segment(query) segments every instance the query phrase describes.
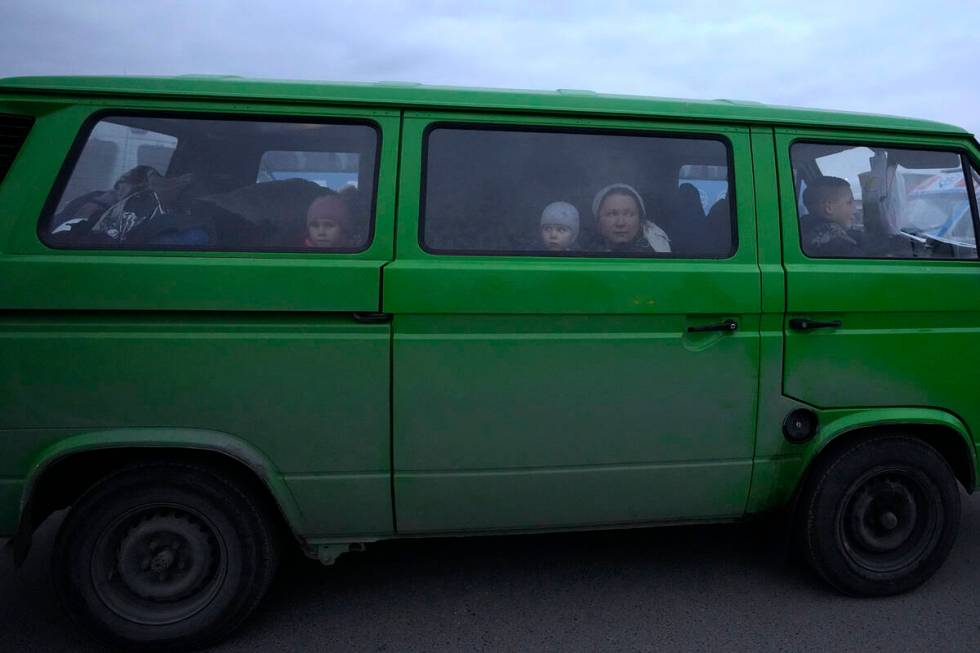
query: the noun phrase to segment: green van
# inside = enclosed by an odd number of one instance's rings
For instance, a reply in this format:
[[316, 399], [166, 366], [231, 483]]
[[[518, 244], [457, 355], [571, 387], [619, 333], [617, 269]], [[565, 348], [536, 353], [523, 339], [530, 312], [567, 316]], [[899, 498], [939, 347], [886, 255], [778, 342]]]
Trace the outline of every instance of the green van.
[[166, 649], [201, 647], [227, 636], [254, 609], [274, 576], [278, 552], [291, 540], [322, 562], [380, 539], [733, 521], [780, 510], [792, 516], [801, 548], [818, 573], [844, 594], [878, 596], [906, 592], [927, 580], [944, 561], [957, 535], [961, 492], [975, 489], [980, 428], [980, 262], [977, 251], [980, 145], [963, 129], [932, 122], [721, 101], [699, 102], [596, 95], [448, 89], [394, 84], [343, 85], [192, 78], [23, 78], [0, 80], [0, 526], [20, 561], [29, 553], [33, 531], [51, 513], [70, 506], [55, 543], [54, 574], [65, 607], [82, 626], [112, 646]]

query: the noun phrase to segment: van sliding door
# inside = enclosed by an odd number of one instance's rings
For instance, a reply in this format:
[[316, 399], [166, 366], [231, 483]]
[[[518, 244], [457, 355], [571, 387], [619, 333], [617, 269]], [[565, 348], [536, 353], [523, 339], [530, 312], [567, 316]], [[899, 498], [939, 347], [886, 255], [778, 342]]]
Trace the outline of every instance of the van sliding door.
[[[397, 528], [402, 533], [496, 529], [528, 529], [734, 517], [744, 512], [752, 465], [759, 352], [760, 275], [756, 255], [752, 174], [747, 128], [609, 121], [591, 123], [535, 117], [465, 116], [408, 113], [404, 125], [396, 260], [384, 269], [384, 310], [394, 315], [393, 457]], [[566, 204], [548, 219], [575, 232], [567, 251], [550, 250], [542, 238], [542, 212], [556, 200]]]

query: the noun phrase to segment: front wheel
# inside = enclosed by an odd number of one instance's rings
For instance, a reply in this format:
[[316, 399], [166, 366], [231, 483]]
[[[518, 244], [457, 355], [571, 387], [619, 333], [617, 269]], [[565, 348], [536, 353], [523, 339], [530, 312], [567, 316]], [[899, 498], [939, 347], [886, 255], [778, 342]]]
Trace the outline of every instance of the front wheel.
[[902, 593], [915, 588], [930, 578], [948, 556], [956, 537], [961, 513], [959, 489], [952, 471], [944, 458], [931, 446], [913, 438], [898, 436], [883, 436], [860, 442], [825, 461], [815, 470], [802, 496], [804, 552], [813, 567], [829, 582], [844, 593], [859, 596], [884, 596]]
[[62, 601], [75, 621], [111, 646], [144, 650], [186, 650], [203, 647], [228, 635], [254, 609], [271, 582], [278, 558], [268, 519], [253, 496], [209, 468], [180, 464], [152, 464], [129, 467], [100, 481], [74, 505], [62, 525], [54, 548], [53, 573]]

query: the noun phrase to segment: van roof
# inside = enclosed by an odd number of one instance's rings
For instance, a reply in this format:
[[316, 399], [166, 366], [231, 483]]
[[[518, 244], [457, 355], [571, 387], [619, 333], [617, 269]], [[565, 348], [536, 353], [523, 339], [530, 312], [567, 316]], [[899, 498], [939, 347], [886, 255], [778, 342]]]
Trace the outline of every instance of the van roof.
[[229, 76], [189, 75], [177, 77], [20, 77], [0, 79], [0, 96], [14, 93], [98, 96], [119, 96], [174, 97], [240, 101], [247, 100], [319, 104], [360, 104], [374, 107], [473, 111], [488, 110], [515, 112], [591, 114], [639, 117], [793, 125], [962, 134], [969, 132], [957, 126], [931, 121], [890, 116], [766, 105], [761, 103], [727, 100], [690, 100], [602, 94], [580, 90], [534, 91], [440, 87], [398, 82], [367, 83], [255, 80]]

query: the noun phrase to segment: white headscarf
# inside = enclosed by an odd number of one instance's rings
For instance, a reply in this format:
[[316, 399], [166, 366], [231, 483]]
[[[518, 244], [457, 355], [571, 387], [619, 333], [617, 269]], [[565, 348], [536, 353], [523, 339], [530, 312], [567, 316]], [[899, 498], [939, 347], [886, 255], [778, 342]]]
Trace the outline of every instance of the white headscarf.
[[632, 186], [622, 183], [615, 183], [602, 188], [595, 196], [592, 205], [592, 210], [594, 217], [598, 218], [600, 206], [607, 196], [614, 191], [628, 194], [634, 198], [640, 210], [641, 215], [641, 219], [646, 220], [646, 212], [644, 203], [638, 192]]

